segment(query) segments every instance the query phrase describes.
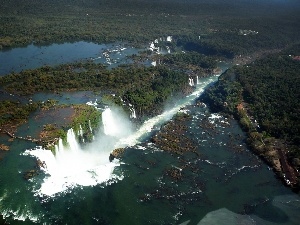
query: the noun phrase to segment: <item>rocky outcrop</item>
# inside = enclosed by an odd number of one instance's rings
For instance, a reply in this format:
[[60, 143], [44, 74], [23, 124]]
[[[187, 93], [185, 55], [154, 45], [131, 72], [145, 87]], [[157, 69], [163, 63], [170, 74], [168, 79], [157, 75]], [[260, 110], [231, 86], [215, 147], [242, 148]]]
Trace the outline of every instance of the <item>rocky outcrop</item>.
[[121, 158], [125, 151], [125, 149], [123, 148], [118, 148], [116, 149], [115, 149], [110, 153], [109, 160], [111, 163], [115, 158], [119, 159]]
[[39, 174], [40, 170], [45, 169], [46, 167], [46, 166], [45, 162], [40, 160], [41, 159], [37, 159], [35, 169], [30, 170], [23, 173], [23, 178], [27, 180], [31, 179]]
[[7, 151], [9, 150], [9, 146], [3, 145], [5, 144], [0, 144], [0, 150]]
[[185, 122], [188, 118], [189, 120], [189, 115], [188, 115], [184, 113], [178, 113], [174, 118], [174, 119], [164, 126], [161, 129], [154, 137], [152, 137], [151, 141], [163, 150], [168, 152], [182, 155], [183, 154], [187, 152], [194, 152], [197, 156], [198, 154], [195, 145], [191, 139], [187, 137], [186, 133], [187, 129]]

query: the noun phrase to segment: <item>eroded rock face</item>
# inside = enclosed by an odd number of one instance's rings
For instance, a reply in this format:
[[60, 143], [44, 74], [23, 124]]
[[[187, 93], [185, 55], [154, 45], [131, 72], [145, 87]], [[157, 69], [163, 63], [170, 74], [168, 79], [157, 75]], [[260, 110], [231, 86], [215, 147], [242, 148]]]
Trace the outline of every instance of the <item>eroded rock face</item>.
[[125, 149], [123, 148], [116, 148], [118, 149], [114, 149], [110, 154], [109, 159], [110, 162], [114, 160], [115, 158], [119, 158], [117, 159], [121, 158], [125, 151]]

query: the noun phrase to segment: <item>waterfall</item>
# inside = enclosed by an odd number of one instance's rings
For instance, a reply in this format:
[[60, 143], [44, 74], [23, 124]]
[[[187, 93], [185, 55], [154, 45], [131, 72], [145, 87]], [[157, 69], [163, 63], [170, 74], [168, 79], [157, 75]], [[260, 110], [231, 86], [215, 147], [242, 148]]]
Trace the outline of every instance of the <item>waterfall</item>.
[[190, 86], [194, 86], [194, 83], [193, 78], [190, 77], [189, 80], [189, 84]]
[[115, 116], [110, 108], [106, 108], [102, 114], [102, 118], [104, 131], [105, 135], [111, 136], [115, 137], [122, 136], [122, 132], [120, 124], [118, 120], [116, 120], [116, 114]]
[[118, 140], [131, 133], [131, 124], [129, 120], [126, 120], [126, 114], [118, 111], [114, 112], [109, 108], [106, 108], [102, 114], [104, 134], [99, 134], [95, 138], [94, 142], [86, 144], [84, 149], [77, 141], [75, 133], [73, 129], [68, 130], [65, 144], [61, 138], [55, 147], [54, 154], [51, 151], [39, 148], [25, 151], [25, 154], [34, 156], [45, 163], [45, 167], [42, 168], [47, 175], [44, 179], [42, 184], [39, 190], [37, 190], [38, 194], [42, 196], [52, 196], [57, 193], [64, 192], [79, 185], [82, 186], [92, 186], [98, 184], [107, 184], [122, 179], [122, 175], [117, 175], [113, 174], [114, 168], [120, 165], [117, 159], [112, 162], [109, 161], [109, 154], [113, 149]]
[[145, 121], [142, 125], [136, 132], [132, 133], [132, 134], [120, 139], [115, 145], [115, 148], [118, 148], [128, 146], [132, 146], [140, 142], [148, 133], [152, 131], [153, 127], [158, 126], [164, 123], [173, 117], [180, 109], [180, 108], [184, 107], [189, 104], [204, 91], [204, 89], [208, 84], [217, 80], [218, 75], [215, 76], [201, 79], [201, 85], [198, 85], [194, 92], [185, 98], [180, 100], [179, 101], [174, 107], [166, 111], [161, 114], [149, 119], [149, 120]]
[[85, 142], [83, 136], [83, 130], [81, 125], [80, 123], [79, 128], [78, 135], [82, 138], [82, 142]]
[[151, 65], [155, 67], [157, 65], [156, 61], [153, 61], [152, 63], [151, 61]]
[[94, 102], [92, 101], [87, 102], [86, 104], [92, 106], [96, 107], [98, 105], [97, 100], [97, 98]]
[[90, 132], [93, 133], [92, 126], [91, 127], [91, 122], [92, 121], [88, 120], [89, 128]]
[[130, 111], [131, 113], [130, 118], [136, 119], [137, 118], [136, 113], [134, 107], [132, 107], [131, 109], [130, 107]]
[[171, 51], [169, 46], [168, 46], [166, 46], [168, 54], [169, 53], [170, 55]]
[[152, 131], [153, 127], [161, 125], [167, 121], [183, 107], [189, 104], [204, 91], [205, 86], [212, 82], [217, 80], [217, 76], [203, 79], [192, 94], [181, 100], [172, 108], [159, 115], [152, 118], [144, 122], [140, 128], [133, 132], [132, 125], [125, 112], [120, 109], [115, 109], [107, 108], [102, 112], [103, 132], [97, 135], [94, 142], [86, 144], [83, 149], [79, 144], [73, 129], [68, 129], [66, 141], [67, 145], [63, 145], [63, 140], [60, 139], [55, 149], [55, 154], [48, 150], [39, 148], [28, 150], [24, 153], [35, 157], [45, 163], [45, 167], [42, 168], [46, 175], [40, 186], [36, 191], [39, 196], [53, 196], [59, 193], [68, 191], [77, 186], [93, 186], [98, 184], [107, 185], [112, 182], [115, 182], [123, 178], [122, 174], [118, 175], [114, 174], [114, 167], [121, 165], [117, 160], [109, 161], [109, 155], [112, 150], [116, 148], [135, 145], [141, 141]]
[[131, 110], [133, 111], [132, 116], [132, 118], [137, 118], [136, 113], [134, 108]]
[[167, 42], [172, 42], [172, 36], [167, 36]]
[[199, 83], [199, 79], [197, 75], [196, 77], [196, 83], [198, 86]]

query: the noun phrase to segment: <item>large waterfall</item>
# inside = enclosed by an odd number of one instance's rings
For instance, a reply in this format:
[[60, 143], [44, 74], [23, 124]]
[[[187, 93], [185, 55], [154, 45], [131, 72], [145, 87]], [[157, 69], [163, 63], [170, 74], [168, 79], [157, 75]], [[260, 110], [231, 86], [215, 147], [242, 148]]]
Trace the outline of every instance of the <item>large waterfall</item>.
[[75, 186], [91, 186], [102, 183], [109, 182], [122, 178], [121, 174], [118, 176], [113, 174], [114, 168], [119, 165], [118, 161], [109, 162], [109, 155], [112, 150], [119, 139], [130, 134], [131, 130], [130, 122], [117, 111], [113, 112], [110, 108], [106, 108], [102, 114], [103, 128], [104, 134], [96, 136], [94, 142], [88, 145], [83, 149], [78, 142], [73, 129], [68, 129], [66, 144], [60, 139], [58, 143], [55, 147], [55, 154], [48, 150], [45, 150], [41, 148], [26, 151], [26, 153], [35, 156], [45, 163], [44, 169], [46, 176], [38, 192], [43, 195], [52, 196], [57, 193], [63, 192]]
[[84, 150], [78, 143], [74, 132], [71, 128], [67, 134], [67, 145], [64, 145], [61, 139], [55, 149], [55, 155], [50, 151], [39, 148], [26, 151], [26, 153], [36, 157], [45, 162], [45, 166], [44, 170], [46, 175], [41, 185], [37, 191], [42, 195], [52, 196], [58, 193], [70, 190], [73, 186], [91, 186], [99, 184], [105, 184], [122, 179], [122, 175], [118, 175], [114, 174], [115, 167], [120, 165], [118, 161], [109, 162], [109, 154], [113, 149], [121, 147], [132, 146], [138, 143], [152, 130], [154, 126], [158, 126], [163, 123], [172, 118], [173, 115], [180, 110], [180, 108], [192, 103], [195, 98], [201, 94], [206, 86], [217, 79], [217, 75], [209, 78], [201, 79], [201, 82], [192, 94], [181, 100], [174, 106], [163, 113], [144, 122], [141, 127], [134, 132], [132, 130], [130, 121], [126, 115], [117, 109], [106, 108], [102, 113], [103, 129], [102, 134], [95, 135], [95, 139], [91, 144], [86, 144]]

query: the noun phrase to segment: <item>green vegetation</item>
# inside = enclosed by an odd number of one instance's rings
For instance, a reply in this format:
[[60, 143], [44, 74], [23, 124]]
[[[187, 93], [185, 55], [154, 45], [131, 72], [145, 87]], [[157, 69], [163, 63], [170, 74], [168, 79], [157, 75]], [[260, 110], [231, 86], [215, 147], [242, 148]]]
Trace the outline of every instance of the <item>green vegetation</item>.
[[6, 131], [13, 132], [13, 131], [17, 125], [20, 125], [26, 122], [30, 114], [30, 113], [34, 112], [38, 108], [40, 104], [38, 103], [31, 102], [27, 104], [22, 104], [19, 102], [5, 100], [7, 101], [0, 101], [0, 130]]
[[299, 146], [300, 142], [300, 120], [299, 118], [300, 100], [299, 80], [300, 60], [296, 57], [300, 55], [300, 45], [296, 45], [280, 53], [271, 55], [245, 66], [232, 68], [220, 77], [218, 82], [207, 90], [203, 97], [211, 106], [213, 110], [226, 112], [234, 115], [238, 117], [241, 125], [248, 133], [248, 141], [255, 151], [264, 158], [278, 170], [275, 165], [275, 160], [286, 160], [281, 157], [287, 157], [291, 165], [298, 170], [300, 169], [300, 150]]
[[212, 57], [206, 56], [197, 52], [191, 51], [191, 52], [168, 54], [163, 56], [159, 56], [159, 60], [160, 64], [164, 64], [170, 66], [171, 68], [183, 71], [191, 71], [204, 74], [202, 73], [211, 72], [213, 68], [217, 68], [216, 57]]
[[[116, 94], [116, 97], [110, 98], [119, 105], [121, 105], [119, 96], [128, 102], [134, 105], [140, 114], [160, 108], [165, 100], [173, 94], [180, 93], [185, 93], [188, 86], [187, 76], [182, 72], [171, 70], [165, 66], [149, 67], [129, 65], [116, 68], [108, 71], [103, 65], [90, 62], [82, 62], [73, 64], [61, 65], [53, 68], [49, 67], [43, 67], [38, 69], [22, 71], [18, 74], [14, 73], [0, 78], [0, 85], [8, 92], [23, 95], [31, 94], [42, 91], [54, 91], [58, 92], [63, 91], [93, 90]], [[79, 68], [85, 68], [80, 73], [75, 71]], [[52, 105], [56, 102], [47, 102], [47, 105]]]
[[299, 110], [300, 106], [299, 101], [300, 97], [299, 84], [299, 78], [300, 65], [299, 61], [294, 60], [290, 57], [286, 55], [275, 55], [256, 62], [254, 64], [247, 67], [237, 68], [236, 73], [237, 79], [244, 88], [244, 99], [249, 105], [250, 114], [254, 116], [265, 131], [276, 138], [285, 139], [293, 142], [296, 144], [300, 144], [300, 129]]
[[85, 105], [74, 105], [73, 107], [75, 111], [75, 113], [72, 119], [72, 122], [70, 126], [74, 129], [76, 133], [79, 133], [81, 129], [82, 131], [82, 137], [80, 135], [79, 138], [82, 138], [86, 141], [92, 141], [93, 139], [93, 130], [95, 131], [99, 127], [101, 120], [101, 112], [100, 112], [95, 108], [91, 106]]
[[188, 50], [193, 50], [201, 53], [213, 55], [217, 54], [232, 58], [236, 54], [245, 54], [262, 49], [281, 48], [298, 40], [299, 34], [299, 25], [300, 17], [298, 10], [299, 4], [294, 7], [284, 5], [256, 3], [241, 1], [219, 1], [216, 5], [216, 1], [171, 1], [127, 0], [121, 1], [115, 0], [24, 0], [17, 4], [13, 1], [2, 1], [0, 11], [0, 46], [4, 48], [32, 44], [46, 44], [82, 40], [100, 43], [122, 41], [138, 44], [149, 42], [157, 38], [172, 35], [178, 45], [182, 45]]

